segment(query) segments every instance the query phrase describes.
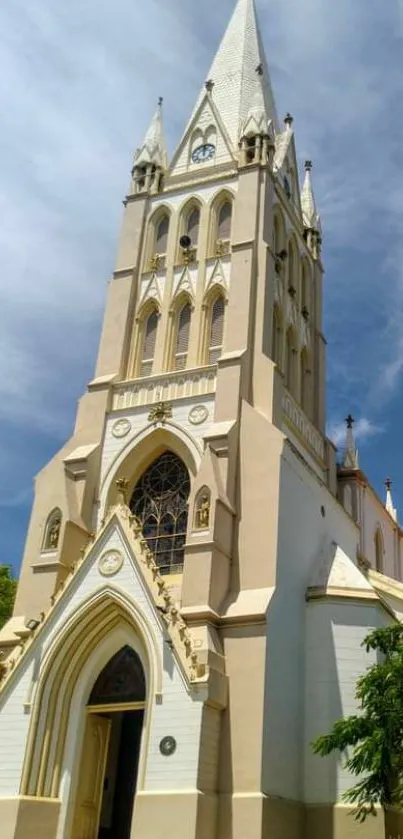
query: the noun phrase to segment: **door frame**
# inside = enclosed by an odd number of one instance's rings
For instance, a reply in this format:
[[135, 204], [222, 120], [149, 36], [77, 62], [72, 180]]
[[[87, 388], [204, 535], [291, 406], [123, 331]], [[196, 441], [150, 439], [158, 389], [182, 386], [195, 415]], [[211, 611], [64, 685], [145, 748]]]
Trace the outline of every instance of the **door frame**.
[[[84, 744], [85, 734], [89, 717], [110, 714], [116, 714], [121, 712], [144, 711], [143, 724], [143, 728], [141, 736], [142, 741], [145, 726], [144, 723], [146, 718], [147, 704], [146, 700], [141, 702], [123, 703], [116, 703], [100, 705], [92, 705], [86, 707], [84, 731], [80, 759], [80, 763], [77, 773], [77, 784], [79, 783], [81, 767], [83, 759], [82, 749]], [[73, 800], [73, 809], [70, 833], [70, 839], [75, 839], [74, 834], [76, 808], [78, 804], [77, 785]], [[103, 781], [100, 787], [100, 796], [97, 803], [98, 821], [100, 816], [103, 798]], [[110, 747], [110, 740], [109, 738], [103, 771], [103, 780], [104, 782], [106, 772], [108, 755]], [[141, 753], [141, 746], [143, 742], [140, 742], [140, 749], [138, 759], [140, 767]]]

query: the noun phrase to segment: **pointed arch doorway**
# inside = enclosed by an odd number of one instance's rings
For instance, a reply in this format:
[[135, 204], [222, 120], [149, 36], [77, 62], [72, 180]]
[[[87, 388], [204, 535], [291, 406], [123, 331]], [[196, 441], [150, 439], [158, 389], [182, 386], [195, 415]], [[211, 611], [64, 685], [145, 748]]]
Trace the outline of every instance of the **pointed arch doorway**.
[[137, 785], [141, 742], [146, 701], [146, 686], [144, 670], [139, 657], [130, 646], [125, 646], [116, 653], [99, 675], [92, 689], [86, 710], [86, 724], [78, 776], [75, 810], [71, 839], [130, 839], [132, 817]]

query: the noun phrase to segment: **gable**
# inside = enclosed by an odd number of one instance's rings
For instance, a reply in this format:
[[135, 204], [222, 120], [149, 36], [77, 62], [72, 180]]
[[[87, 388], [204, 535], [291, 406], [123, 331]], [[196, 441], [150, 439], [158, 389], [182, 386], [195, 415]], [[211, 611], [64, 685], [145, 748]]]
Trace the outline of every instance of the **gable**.
[[[187, 172], [200, 172], [215, 166], [231, 162], [234, 160], [232, 145], [218, 112], [211, 97], [207, 93], [202, 100], [173, 158], [170, 170], [170, 175], [178, 175]], [[206, 143], [215, 145], [215, 154], [213, 158], [205, 163], [193, 163], [192, 154], [195, 149]]]

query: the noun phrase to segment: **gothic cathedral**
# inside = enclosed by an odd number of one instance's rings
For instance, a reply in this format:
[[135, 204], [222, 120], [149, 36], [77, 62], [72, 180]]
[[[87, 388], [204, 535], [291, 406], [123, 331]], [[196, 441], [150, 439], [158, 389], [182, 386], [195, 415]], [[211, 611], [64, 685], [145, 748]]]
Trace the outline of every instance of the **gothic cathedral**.
[[359, 644], [370, 628], [399, 620], [403, 610], [401, 534], [388, 483], [386, 501], [379, 498], [359, 466], [351, 416], [340, 461], [325, 431], [326, 344], [322, 326], [322, 231], [312, 186], [311, 161], [306, 162], [301, 186], [292, 115], [279, 122], [253, 0], [239, 0], [173, 159], [165, 151], [162, 99], [133, 163], [115, 271], [111, 279], [95, 375], [80, 402], [72, 438], [36, 478], [35, 497], [13, 618], [0, 633], [0, 839], [164, 839], [169, 834], [182, 839], [381, 839], [382, 818], [356, 825], [340, 797], [351, 781], [340, 760], [314, 757], [310, 742], [353, 708], [356, 678], [372, 661]]

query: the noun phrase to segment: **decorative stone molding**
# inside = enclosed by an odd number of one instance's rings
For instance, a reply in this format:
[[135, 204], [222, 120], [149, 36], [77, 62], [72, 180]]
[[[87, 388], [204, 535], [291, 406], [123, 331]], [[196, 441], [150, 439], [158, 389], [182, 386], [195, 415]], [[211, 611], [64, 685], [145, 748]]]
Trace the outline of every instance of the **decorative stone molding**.
[[130, 382], [126, 382], [115, 386], [112, 409], [116, 411], [156, 404], [162, 401], [169, 402], [194, 397], [202, 397], [214, 394], [216, 390], [217, 370], [216, 364], [201, 368], [188, 370], [139, 379]]
[[99, 573], [105, 577], [112, 577], [117, 575], [123, 566], [124, 562], [124, 557], [119, 551], [111, 550], [102, 555], [98, 563]]
[[108, 511], [104, 525], [96, 537], [92, 533], [86, 546], [82, 549], [79, 559], [71, 566], [69, 576], [61, 583], [51, 599], [51, 606], [47, 613], [41, 613], [41, 621], [26, 640], [21, 641], [19, 652], [7, 660], [0, 669], [0, 693], [4, 690], [17, 666], [26, 655], [38, 634], [42, 633], [51, 615], [65, 593], [70, 587], [76, 575], [88, 558], [97, 542], [104, 536], [106, 530], [115, 518], [134, 554], [139, 560], [137, 566], [162, 620], [177, 661], [189, 684], [208, 681], [208, 667], [200, 661], [194, 647], [191, 634], [169, 590], [165, 579], [160, 573], [153, 556], [143, 535], [140, 523], [127, 506], [120, 504]]
[[204, 405], [197, 405], [192, 408], [189, 413], [189, 422], [193, 425], [200, 425], [204, 423], [208, 419], [209, 413], [208, 408]]
[[112, 435], [116, 438], [124, 438], [129, 434], [132, 427], [131, 423], [127, 418], [123, 418], [118, 420], [113, 424], [112, 429]]

